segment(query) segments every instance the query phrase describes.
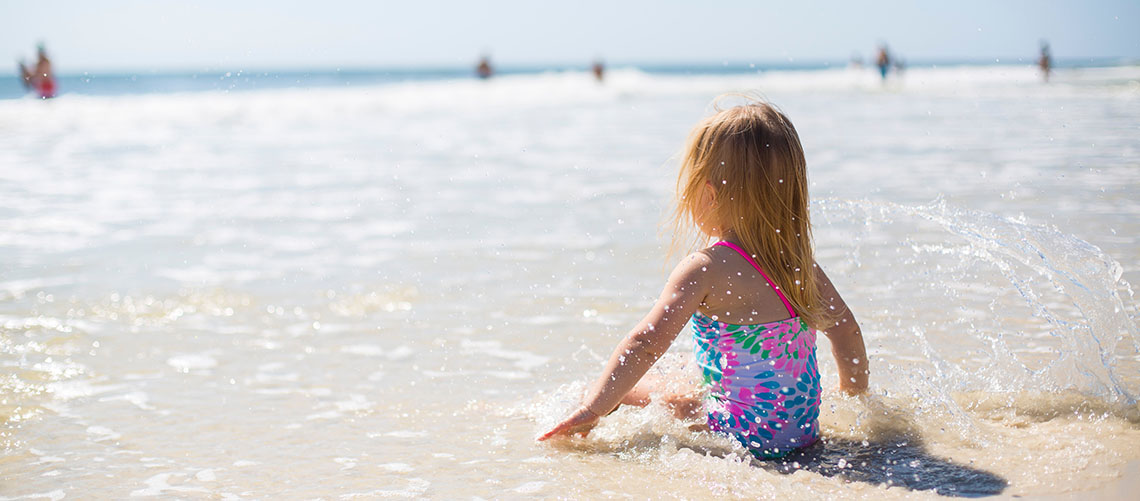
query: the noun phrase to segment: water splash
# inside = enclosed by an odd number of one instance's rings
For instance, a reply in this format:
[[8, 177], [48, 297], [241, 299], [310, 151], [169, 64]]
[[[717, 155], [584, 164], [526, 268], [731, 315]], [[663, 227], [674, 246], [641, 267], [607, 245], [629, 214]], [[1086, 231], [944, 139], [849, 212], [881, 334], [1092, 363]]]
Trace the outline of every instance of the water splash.
[[[857, 288], [876, 292], [879, 303], [889, 303], [889, 310], [872, 310], [870, 331], [899, 342], [908, 331], [918, 343], [925, 365], [931, 366], [943, 390], [983, 390], [995, 392], [1054, 391], [1074, 390], [1131, 408], [1138, 402], [1135, 371], [1140, 345], [1131, 285], [1122, 279], [1122, 266], [1095, 246], [1057, 228], [984, 212], [952, 208], [942, 200], [918, 207], [879, 202], [823, 199], [815, 203], [823, 246], [830, 245], [827, 232], [834, 228], [855, 242], [856, 248], [841, 271], [860, 284]], [[884, 290], [866, 284], [889, 282]], [[868, 264], [866, 254], [873, 254], [877, 262]], [[947, 332], [945, 326], [964, 327]], [[936, 297], [943, 301], [924, 302]]]

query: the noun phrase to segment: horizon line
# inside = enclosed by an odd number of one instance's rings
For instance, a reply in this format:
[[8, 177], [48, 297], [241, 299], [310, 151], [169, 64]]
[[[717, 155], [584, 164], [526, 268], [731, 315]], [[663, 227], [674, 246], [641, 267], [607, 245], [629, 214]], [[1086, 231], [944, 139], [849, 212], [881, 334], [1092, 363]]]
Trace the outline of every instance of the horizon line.
[[[287, 64], [246, 66], [238, 65], [208, 65], [196, 68], [188, 66], [168, 66], [145, 69], [113, 65], [57, 72], [58, 77], [68, 77], [96, 75], [191, 75], [200, 73], [215, 74], [230, 72], [245, 74], [265, 73], [288, 74], [311, 72], [323, 73], [396, 71], [401, 72], [430, 71], [461, 71], [473, 68], [476, 64], [438, 63], [355, 63], [338, 65], [322, 64], [307, 66]], [[712, 69], [717, 67], [739, 69], [755, 67], [758, 71], [767, 68], [784, 70], [800, 68], [813, 69], [851, 66], [851, 60], [812, 58], [790, 59], [700, 61], [688, 60], [667, 61], [663, 60], [618, 60], [612, 62], [600, 59], [607, 68], [664, 69]], [[902, 59], [908, 68], [939, 66], [964, 66], [968, 65], [989, 66], [1036, 64], [1036, 57], [1015, 57]], [[594, 59], [583, 62], [519, 62], [496, 64], [492, 64], [501, 71], [543, 71], [588, 70]], [[1082, 56], [1074, 57], [1054, 58], [1054, 67], [1078, 67], [1108, 63], [1118, 66], [1140, 64], [1140, 59], [1121, 56]], [[15, 70], [3, 70], [0, 75], [17, 76]], [[864, 60], [864, 67], [876, 66]]]

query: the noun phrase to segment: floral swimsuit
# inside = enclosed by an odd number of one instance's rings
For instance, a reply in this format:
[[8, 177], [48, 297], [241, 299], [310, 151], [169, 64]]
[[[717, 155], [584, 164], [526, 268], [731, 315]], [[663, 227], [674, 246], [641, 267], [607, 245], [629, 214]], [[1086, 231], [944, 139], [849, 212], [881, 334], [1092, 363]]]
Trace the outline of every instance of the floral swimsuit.
[[791, 315], [788, 319], [764, 324], [740, 325], [717, 321], [698, 312], [692, 316], [696, 360], [701, 369], [704, 385], [708, 388], [707, 421], [712, 430], [730, 434], [758, 458], [765, 459], [781, 457], [792, 451], [812, 444], [819, 438], [818, 421], [820, 402], [820, 383], [815, 351], [816, 335], [796, 313], [785, 296], [743, 249], [733, 243], [721, 241], [716, 244], [730, 247], [743, 256], [774, 289]]

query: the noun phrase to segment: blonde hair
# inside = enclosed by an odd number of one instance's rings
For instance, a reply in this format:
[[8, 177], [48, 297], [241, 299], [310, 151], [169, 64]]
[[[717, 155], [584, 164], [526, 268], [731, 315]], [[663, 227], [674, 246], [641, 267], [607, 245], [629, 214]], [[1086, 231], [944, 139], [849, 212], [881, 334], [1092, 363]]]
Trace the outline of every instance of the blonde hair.
[[748, 104], [721, 110], [697, 124], [690, 134], [683, 151], [677, 184], [673, 248], [691, 250], [709, 242], [698, 230], [694, 221], [707, 185], [711, 184], [716, 194], [716, 203], [712, 215], [717, 224], [733, 231], [743, 247], [756, 261], [785, 295], [799, 316], [813, 328], [824, 328], [830, 324], [832, 315], [825, 311], [815, 275], [815, 265], [808, 202], [808, 189], [805, 158], [797, 132], [789, 119], [770, 103], [754, 101]]

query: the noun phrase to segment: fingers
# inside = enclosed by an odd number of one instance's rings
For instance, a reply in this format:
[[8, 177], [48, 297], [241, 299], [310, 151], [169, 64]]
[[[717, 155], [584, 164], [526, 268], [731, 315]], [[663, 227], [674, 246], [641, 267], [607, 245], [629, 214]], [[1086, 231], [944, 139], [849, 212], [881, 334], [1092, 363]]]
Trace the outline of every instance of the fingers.
[[597, 417], [592, 415], [584, 415], [580, 412], [567, 418], [545, 433], [536, 437], [536, 441], [544, 441], [552, 437], [559, 435], [568, 435], [577, 434], [584, 437], [597, 424]]
[[556, 435], [568, 435], [572, 433], [572, 429], [575, 427], [575, 421], [572, 417], [562, 421], [549, 431], [537, 437], [536, 441], [544, 441]]
[[568, 435], [577, 434], [583, 437], [587, 435], [591, 427], [593, 426], [577, 424], [570, 420], [566, 420], [559, 424], [549, 431], [537, 437], [536, 440], [540, 442], [559, 435]]
[[540, 435], [536, 437], [536, 441], [544, 441], [558, 434], [563, 431], [566, 427], [566, 423], [563, 422], [553, 428], [545, 433]]

